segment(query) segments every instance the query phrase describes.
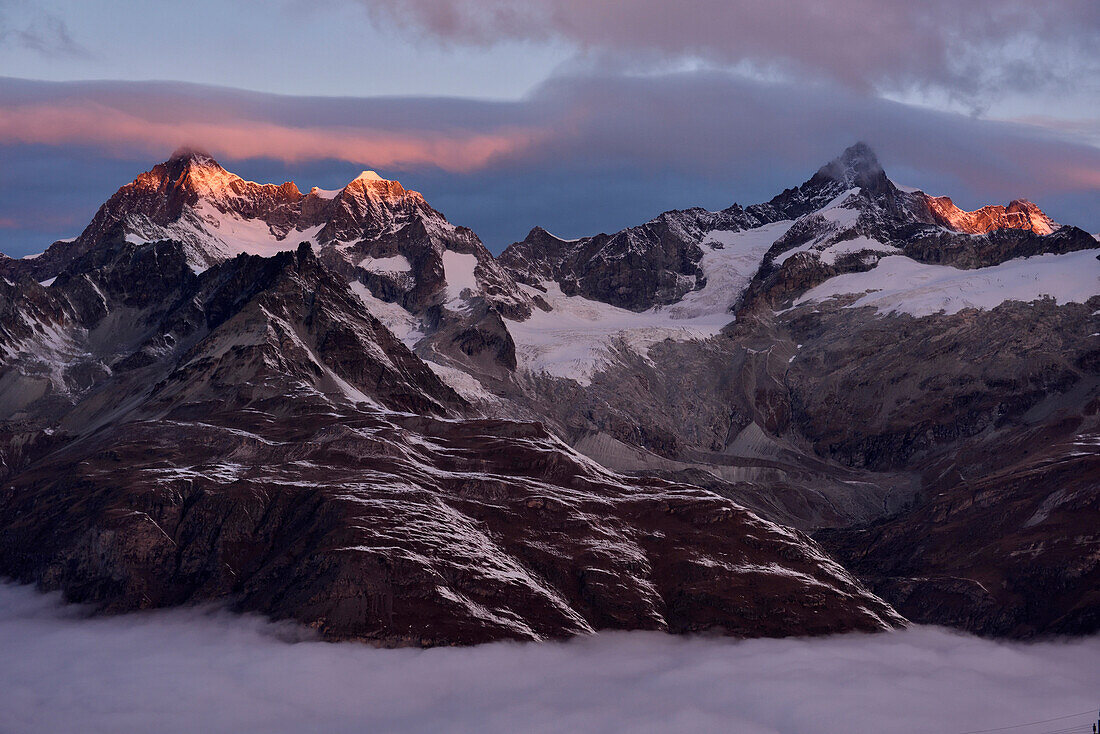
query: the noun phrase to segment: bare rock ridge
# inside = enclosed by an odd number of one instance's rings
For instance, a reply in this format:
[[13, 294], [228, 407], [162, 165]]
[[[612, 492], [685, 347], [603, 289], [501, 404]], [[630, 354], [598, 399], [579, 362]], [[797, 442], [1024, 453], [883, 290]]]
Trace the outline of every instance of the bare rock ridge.
[[[1035, 205], [1020, 199], [1006, 207], [988, 206], [974, 212], [962, 212], [946, 197], [933, 197], [919, 191], [901, 191], [890, 181], [870, 146], [860, 142], [820, 169], [800, 187], [788, 189], [767, 202], [743, 208], [736, 204], [717, 213], [698, 209], [666, 212], [642, 226], [565, 242], [539, 228], [505, 250], [499, 259], [518, 281], [538, 287], [545, 280], [556, 280], [567, 295], [578, 295], [635, 311], [678, 302], [690, 292], [704, 288], [708, 278], [699, 264], [704, 255], [703, 242], [708, 234], [750, 230], [781, 221], [794, 222], [786, 236], [777, 240], [762, 265], [761, 281], [747, 295], [775, 302], [835, 275], [867, 267], [866, 258], [897, 250], [920, 261], [951, 264], [960, 267], [978, 267], [1045, 252], [1064, 252], [1095, 247], [1095, 240], [1080, 228], [1058, 226]], [[874, 240], [879, 246], [847, 248], [842, 259], [812, 257], [813, 252], [864, 239]], [[851, 212], [850, 217], [825, 218], [826, 209]], [[779, 259], [792, 251], [811, 251], [809, 256]]]
[[759, 205], [673, 211], [617, 233], [563, 240], [538, 227], [495, 259], [470, 229], [452, 225], [417, 193], [367, 170], [338, 192], [244, 181], [199, 151], [181, 151], [120, 189], [79, 236], [33, 259], [0, 261], [0, 570], [114, 611], [214, 599], [315, 626], [329, 637], [392, 644], [443, 644], [556, 637], [609, 628], [719, 630], [738, 635], [816, 634], [921, 621], [1014, 637], [1091, 633], [1100, 626], [1100, 539], [1094, 526], [1100, 401], [1100, 242], [1023, 200], [963, 213], [949, 199], [894, 185], [868, 145], [857, 143], [800, 184]]
[[75, 259], [48, 288], [28, 280], [5, 285], [3, 342], [5, 413], [3, 442], [5, 481], [0, 497], [0, 571], [114, 612], [224, 598], [238, 607], [309, 624], [331, 639], [363, 639], [385, 644], [453, 644], [505, 639], [547, 639], [612, 627], [686, 632], [716, 629], [739, 635], [815, 634], [892, 627], [903, 621], [800, 533], [769, 522], [718, 495], [673, 481], [618, 476], [576, 453], [538, 424], [481, 418], [368, 311], [365, 303], [305, 245], [267, 258], [242, 253], [196, 274], [180, 241], [134, 242], [116, 236]]

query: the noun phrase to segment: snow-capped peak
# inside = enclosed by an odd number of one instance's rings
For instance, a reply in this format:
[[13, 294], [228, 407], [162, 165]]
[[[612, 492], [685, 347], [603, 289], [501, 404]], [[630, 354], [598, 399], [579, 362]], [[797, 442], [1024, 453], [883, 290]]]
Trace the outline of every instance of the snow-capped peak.
[[374, 181], [387, 181], [382, 177], [376, 172], [372, 170], [364, 170], [353, 180]]
[[177, 161], [185, 162], [189, 164], [202, 165], [212, 164], [218, 166], [213, 156], [204, 150], [187, 146], [181, 146], [172, 153], [167, 162], [170, 163]]

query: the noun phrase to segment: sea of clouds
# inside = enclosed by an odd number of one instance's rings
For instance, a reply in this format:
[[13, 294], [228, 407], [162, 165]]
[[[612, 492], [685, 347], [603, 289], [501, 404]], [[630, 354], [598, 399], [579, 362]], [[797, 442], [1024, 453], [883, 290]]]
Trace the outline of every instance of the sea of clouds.
[[479, 732], [700, 732], [849, 734], [853, 732], [954, 734], [1078, 714], [1082, 716], [1011, 730], [1016, 733], [1087, 730], [1100, 682], [1100, 638], [1037, 644], [993, 642], [934, 628], [916, 628], [897, 633], [808, 639], [738, 641], [713, 637], [679, 638], [656, 633], [612, 633], [562, 643], [485, 645], [480, 647], [382, 650], [358, 644], [320, 643], [298, 628], [209, 608], [165, 611], [90, 619], [84, 610], [24, 586], [0, 584], [0, 732]]

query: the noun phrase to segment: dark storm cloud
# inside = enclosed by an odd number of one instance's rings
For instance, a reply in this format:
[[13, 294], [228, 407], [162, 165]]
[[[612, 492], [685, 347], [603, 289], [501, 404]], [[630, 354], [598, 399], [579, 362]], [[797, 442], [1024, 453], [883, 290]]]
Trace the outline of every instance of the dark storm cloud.
[[[713, 732], [748, 734], [964, 732], [1095, 711], [1095, 682], [1100, 674], [1100, 639], [1036, 645], [999, 643], [923, 627], [899, 633], [814, 639], [735, 641], [719, 638], [676, 638], [655, 633], [610, 634], [564, 643], [487, 645], [474, 648], [380, 650], [352, 643], [334, 644], [305, 641], [296, 629], [209, 610], [178, 610], [90, 620], [25, 587], [0, 586], [0, 729], [11, 732], [212, 732], [468, 732], [472, 733]], [[1072, 723], [1088, 728], [1088, 714], [1059, 722], [1059, 730]], [[1018, 731], [1052, 731], [1053, 724]]]
[[394, 23], [453, 43], [491, 45], [505, 40], [568, 41], [584, 49], [695, 58], [726, 64], [747, 62], [765, 70], [831, 79], [858, 88], [939, 87], [962, 93], [1011, 88], [1016, 90], [1083, 81], [1081, 74], [1098, 68], [1100, 53], [1095, 41], [1100, 29], [1100, 6], [1093, 0], [965, 0], [773, 0], [767, 3], [756, 0], [621, 0], [613, 3], [588, 0], [530, 0], [520, 3], [503, 0], [359, 0], [382, 25]]
[[950, 195], [967, 208], [1023, 197], [1036, 201], [1058, 220], [1100, 232], [1100, 150], [1078, 131], [1043, 125], [985, 120], [877, 99], [834, 85], [792, 85], [760, 82], [724, 72], [689, 72], [669, 75], [621, 76], [578, 75], [553, 79], [513, 103], [437, 98], [311, 98], [269, 95], [184, 84], [134, 83], [47, 83], [0, 79], [0, 249], [15, 254], [42, 250], [54, 237], [73, 236], [111, 192], [184, 143], [208, 149], [233, 171], [255, 180], [294, 180], [301, 186], [338, 187], [366, 167], [421, 191], [453, 221], [473, 227], [495, 251], [539, 225], [568, 237], [639, 223], [668, 208], [754, 203], [799, 183], [856, 139], [870, 142], [895, 181]]

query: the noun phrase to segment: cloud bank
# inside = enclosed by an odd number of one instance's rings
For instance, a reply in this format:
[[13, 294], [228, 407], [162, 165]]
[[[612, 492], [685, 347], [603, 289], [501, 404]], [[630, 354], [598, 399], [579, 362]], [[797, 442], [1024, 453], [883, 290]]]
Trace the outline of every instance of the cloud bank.
[[613, 3], [584, 0], [529, 0], [520, 4], [506, 0], [359, 0], [380, 24], [394, 23], [452, 43], [490, 45], [506, 40], [567, 41], [582, 48], [702, 59], [723, 64], [749, 63], [761, 70], [808, 78], [826, 78], [861, 90], [936, 87], [962, 94], [1009, 89], [1017, 91], [1073, 84], [1080, 74], [1100, 68], [1100, 51], [1094, 41], [1100, 30], [1100, 6], [1090, 0], [1051, 0], [1040, 4], [1026, 0], [925, 0], [916, 3], [909, 0], [774, 0], [766, 3], [753, 0], [622, 0]]
[[[841, 636], [827, 639], [736, 641], [720, 638], [683, 639], [652, 633], [618, 633], [561, 643], [535, 645], [497, 644], [465, 649], [379, 650], [365, 646], [307, 641], [295, 628], [209, 610], [178, 610], [92, 620], [27, 587], [0, 585], [0, 727], [11, 732], [362, 732], [577, 732], [737, 732], [744, 734], [943, 732], [949, 734], [1095, 711], [1095, 682], [1100, 675], [1100, 639], [1035, 645], [996, 643], [924, 627], [896, 634]], [[1087, 726], [1087, 715], [1062, 722]], [[1050, 725], [1017, 731], [1047, 731]]]
[[766, 83], [731, 73], [698, 71], [656, 76], [580, 74], [553, 78], [521, 100], [503, 102], [448, 98], [344, 98], [279, 96], [184, 84], [103, 82], [49, 83], [0, 78], [0, 221], [0, 249], [13, 255], [40, 251], [55, 238], [75, 235], [113, 191], [184, 143], [209, 150], [234, 172], [259, 181], [295, 180], [301, 188], [339, 186], [369, 167], [420, 191], [454, 222], [472, 227], [497, 252], [537, 224], [570, 238], [636, 224], [671, 208], [755, 203], [801, 182], [856, 139], [870, 142], [894, 180], [952, 196], [967, 209], [1020, 197], [1035, 200], [1057, 220], [1100, 232], [1100, 149], [1092, 144], [1091, 128], [985, 120], [875, 98], [837, 86]]

